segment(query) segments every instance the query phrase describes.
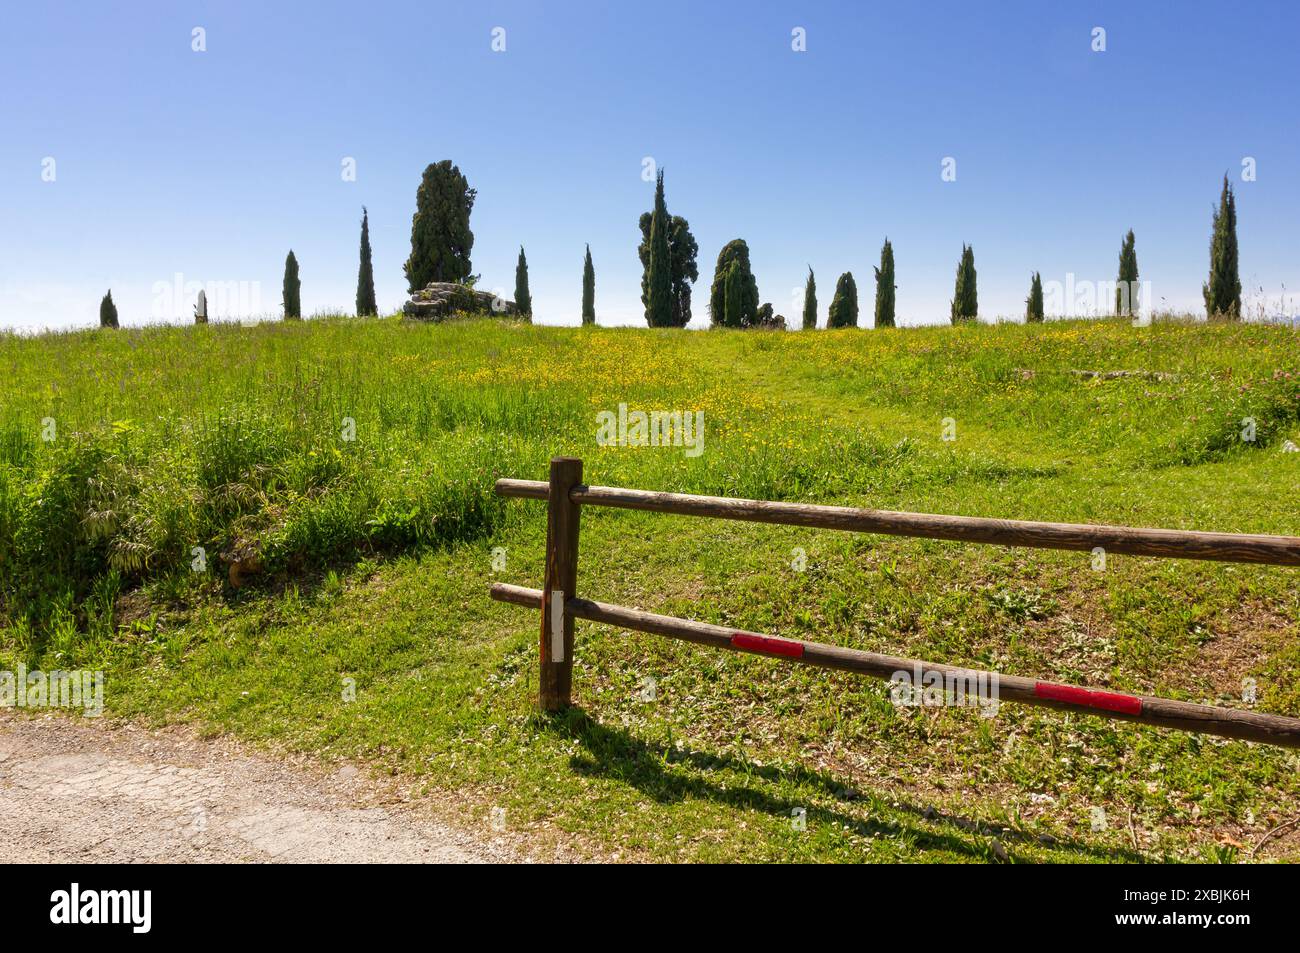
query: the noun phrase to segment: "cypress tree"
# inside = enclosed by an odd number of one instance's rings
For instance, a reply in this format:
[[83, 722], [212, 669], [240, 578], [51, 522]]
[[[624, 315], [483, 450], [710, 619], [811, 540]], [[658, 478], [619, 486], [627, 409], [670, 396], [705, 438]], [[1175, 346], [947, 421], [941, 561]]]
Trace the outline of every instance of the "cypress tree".
[[851, 272], [846, 272], [838, 279], [833, 299], [828, 312], [828, 328], [856, 327], [859, 313], [856, 284]]
[[111, 297], [111, 288], [102, 299], [99, 312], [99, 320], [101, 328], [115, 328], [119, 328], [118, 314], [116, 306]]
[[972, 248], [964, 244], [956, 275], [954, 298], [951, 303], [951, 320], [953, 324], [976, 320], [978, 312], [977, 301], [976, 272]]
[[816, 285], [813, 271], [809, 265], [809, 274], [806, 281], [802, 321], [802, 328], [806, 330], [816, 328], [816, 316], [817, 308]]
[[742, 268], [738, 261], [732, 261], [727, 267], [724, 279], [723, 318], [722, 325], [728, 327], [742, 327], [745, 292], [744, 286], [745, 282]]
[[1119, 259], [1116, 294], [1115, 315], [1120, 316], [1132, 316], [1135, 312], [1137, 297], [1138, 266], [1135, 249], [1135, 235], [1131, 228], [1122, 241]]
[[300, 285], [298, 261], [291, 249], [286, 259], [283, 283], [283, 303], [285, 320], [301, 319]]
[[1241, 286], [1238, 270], [1238, 246], [1236, 232], [1235, 196], [1225, 173], [1219, 205], [1214, 214], [1210, 252], [1210, 268], [1209, 279], [1202, 287], [1208, 319], [1225, 318], [1239, 321], [1241, 314]]
[[894, 259], [892, 245], [887, 237], [881, 251], [881, 265], [875, 269], [876, 285], [875, 314], [875, 327], [895, 327], [895, 296]]
[[1040, 274], [1036, 271], [1031, 278], [1031, 287], [1029, 295], [1026, 301], [1026, 323], [1042, 323], [1045, 317], [1043, 292]]
[[583, 270], [581, 320], [584, 325], [595, 324], [594, 295], [594, 268], [590, 252], [590, 248], [587, 244]]
[[[671, 263], [671, 327], [685, 327], [691, 319], [692, 283], [699, 278], [697, 265], [698, 245], [685, 218], [679, 216], [669, 216], [669, 247]], [[639, 223], [642, 239], [637, 251], [643, 268], [641, 291], [643, 306], [649, 307], [649, 271], [651, 240], [651, 228], [654, 217], [653, 212], [645, 212], [640, 216]]]
[[673, 216], [671, 220], [670, 243], [672, 266], [672, 321], [674, 327], [685, 327], [692, 318], [692, 283], [699, 278], [697, 263], [698, 245], [690, 230], [688, 221], [680, 216]]
[[[742, 239], [735, 239], [725, 245], [719, 254], [715, 268], [715, 273], [710, 292], [710, 317], [712, 325], [740, 328], [750, 327], [755, 321], [759, 304], [757, 284], [751, 270], [747, 243]], [[725, 305], [725, 279], [733, 262], [738, 266], [738, 279], [741, 283], [740, 300], [737, 306], [729, 311]]]
[[363, 219], [361, 229], [360, 252], [360, 260], [356, 301], [356, 312], [358, 317], [377, 315], [373, 276], [372, 255], [368, 227], [368, 212], [363, 205]]
[[515, 279], [515, 297], [516, 313], [522, 316], [532, 316], [531, 296], [529, 288], [527, 264], [524, 249], [521, 245], [517, 263]]
[[659, 170], [656, 181], [655, 203], [650, 225], [649, 258], [645, 276], [646, 281], [645, 316], [650, 327], [669, 327], [673, 325], [673, 294], [670, 240], [671, 222], [668, 215], [664, 195], [664, 172]]
[[404, 266], [410, 293], [422, 289], [432, 281], [463, 282], [471, 275], [470, 255], [474, 239], [469, 223], [476, 194], [458, 168], [448, 160], [426, 166], [416, 197], [417, 208], [412, 220], [411, 254]]

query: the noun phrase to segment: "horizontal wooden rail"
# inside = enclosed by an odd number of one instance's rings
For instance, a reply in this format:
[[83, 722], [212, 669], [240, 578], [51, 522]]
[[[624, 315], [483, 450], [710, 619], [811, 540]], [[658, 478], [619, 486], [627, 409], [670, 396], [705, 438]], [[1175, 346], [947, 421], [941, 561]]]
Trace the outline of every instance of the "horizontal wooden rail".
[[[1300, 719], [1151, 697], [1110, 692], [868, 652], [805, 641], [787, 639], [651, 613], [580, 598], [568, 598], [564, 610], [573, 617], [729, 650], [778, 657], [817, 667], [850, 671], [890, 680], [900, 671], [914, 677], [912, 684], [923, 687], [926, 673], [936, 673], [947, 684], [975, 685], [981, 679], [996, 679], [997, 699], [1124, 720], [1157, 726], [1296, 748], [1300, 746]], [[541, 608], [543, 591], [500, 583], [491, 585], [492, 599], [532, 608]]]
[[[944, 540], [1089, 552], [1098, 546], [1108, 553], [1230, 562], [1300, 566], [1300, 537], [1240, 534], [995, 519], [702, 496], [578, 484], [569, 494], [572, 503], [665, 513]], [[501, 496], [546, 500], [549, 483], [501, 478], [494, 486]]]
[[548, 499], [549, 489], [549, 483], [545, 481], [524, 480], [507, 478], [499, 478], [496, 482], [494, 488], [497, 495], [507, 497], [540, 500], [544, 501]]

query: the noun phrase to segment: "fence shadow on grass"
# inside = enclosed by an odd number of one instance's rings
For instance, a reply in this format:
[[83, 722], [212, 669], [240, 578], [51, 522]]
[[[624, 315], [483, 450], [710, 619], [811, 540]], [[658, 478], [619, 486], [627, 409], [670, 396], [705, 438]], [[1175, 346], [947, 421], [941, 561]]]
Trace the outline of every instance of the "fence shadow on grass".
[[[564, 738], [578, 742], [585, 751], [570, 758], [573, 771], [587, 776], [609, 778], [630, 785], [660, 804], [674, 804], [694, 797], [737, 808], [788, 818], [794, 808], [805, 808], [808, 824], [837, 824], [860, 836], [905, 837], [917, 850], [945, 850], [984, 861], [1000, 860], [990, 843], [996, 840], [1008, 856], [1004, 859], [1015, 860], [1014, 845], [1027, 845], [1073, 854], [1101, 862], [1144, 863], [1150, 859], [1138, 851], [1103, 847], [1068, 838], [1052, 838], [1013, 829], [1006, 830], [944, 812], [935, 807], [911, 803], [892, 795], [886, 800], [868, 793], [855, 797], [878, 813], [913, 815], [919, 823], [864, 819], [842, 811], [798, 802], [764, 792], [751, 785], [725, 785], [673, 769], [676, 765], [702, 772], [728, 771], [741, 778], [748, 774], [768, 783], [790, 782], [820, 789], [829, 797], [843, 800], [847, 786], [827, 773], [800, 767], [757, 765], [735, 756], [673, 747], [636, 738], [627, 730], [602, 724], [577, 705], [559, 713], [538, 715], [546, 729]], [[931, 827], [957, 828], [953, 830], [935, 830]]]

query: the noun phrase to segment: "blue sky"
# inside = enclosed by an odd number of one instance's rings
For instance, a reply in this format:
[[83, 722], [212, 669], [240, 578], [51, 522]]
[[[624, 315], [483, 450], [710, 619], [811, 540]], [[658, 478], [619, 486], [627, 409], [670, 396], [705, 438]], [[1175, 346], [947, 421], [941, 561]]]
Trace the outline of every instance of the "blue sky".
[[[160, 292], [175, 282], [245, 284], [231, 305], [278, 315], [284, 254], [292, 247], [301, 263], [303, 311], [353, 308], [361, 205], [369, 207], [380, 308], [400, 307], [415, 191], [425, 164], [450, 157], [476, 188], [473, 265], [484, 287], [511, 289], [518, 245], [526, 246], [538, 322], [577, 324], [584, 243], [593, 247], [600, 324], [641, 324], [637, 217], [652, 204], [653, 184], [641, 178], [645, 156], [665, 168], [669, 211], [688, 217], [701, 249], [694, 324], [707, 323], [707, 286], [719, 248], [736, 236], [748, 240], [762, 298], [792, 318], [808, 264], [817, 271], [823, 322], [837, 275], [851, 269], [870, 312], [873, 267], [886, 234], [896, 246], [899, 320], [907, 324], [945, 320], [962, 242], [975, 247], [982, 317], [1020, 315], [1033, 269], [1049, 281], [1113, 281], [1122, 233], [1136, 230], [1139, 265], [1158, 305], [1196, 311], [1207, 266], [1211, 210], [1225, 170], [1237, 187], [1242, 283], [1273, 296], [1300, 291], [1300, 74], [1295, 67], [1296, 7], [1279, 4], [1120, 3], [383, 3], [60, 3], [11, 5], [0, 45], [0, 326], [30, 329], [94, 324], [103, 290], [111, 286], [125, 324], [189, 315], [192, 303]], [[956, 182], [941, 181], [943, 158], [956, 159]], [[1255, 158], [1257, 181], [1242, 181], [1242, 158]], [[356, 159], [356, 182], [342, 181], [343, 158]], [[493, 27], [505, 28], [505, 52], [491, 50]], [[1106, 52], [1092, 51], [1094, 26], [1105, 28]], [[193, 28], [206, 30], [206, 52], [192, 51]], [[790, 49], [795, 27], [806, 30], [806, 52]]]

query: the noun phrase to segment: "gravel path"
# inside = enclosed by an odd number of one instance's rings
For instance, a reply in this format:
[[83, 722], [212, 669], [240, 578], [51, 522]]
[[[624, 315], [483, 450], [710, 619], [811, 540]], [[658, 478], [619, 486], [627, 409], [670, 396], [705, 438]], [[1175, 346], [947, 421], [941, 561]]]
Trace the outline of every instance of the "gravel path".
[[331, 773], [304, 761], [283, 761], [248, 752], [226, 739], [206, 740], [182, 730], [151, 731], [112, 721], [24, 715], [0, 711], [0, 863], [20, 862], [425, 862], [446, 863], [505, 862], [519, 859], [504, 839], [480, 840], [447, 826], [389, 782], [372, 780], [365, 771], [348, 765]]

